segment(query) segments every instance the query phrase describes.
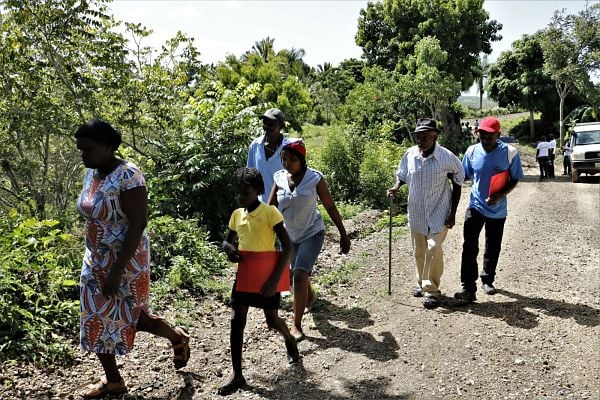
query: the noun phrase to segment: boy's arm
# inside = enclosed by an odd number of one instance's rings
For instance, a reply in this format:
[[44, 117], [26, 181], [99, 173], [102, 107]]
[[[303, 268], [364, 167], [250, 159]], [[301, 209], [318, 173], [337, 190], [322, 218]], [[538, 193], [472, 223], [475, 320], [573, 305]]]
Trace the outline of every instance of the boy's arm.
[[277, 266], [269, 279], [265, 283], [262, 289], [261, 294], [267, 297], [273, 296], [277, 291], [277, 285], [285, 268], [288, 266], [292, 250], [292, 245], [288, 234], [284, 226], [283, 222], [278, 222], [273, 228], [281, 245], [282, 251]]

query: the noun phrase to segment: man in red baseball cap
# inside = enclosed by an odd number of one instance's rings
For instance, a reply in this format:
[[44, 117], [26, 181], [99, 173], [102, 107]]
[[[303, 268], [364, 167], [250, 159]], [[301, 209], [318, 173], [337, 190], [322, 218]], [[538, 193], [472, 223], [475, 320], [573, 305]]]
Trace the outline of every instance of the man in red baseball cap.
[[465, 216], [463, 231], [464, 238], [461, 265], [461, 279], [462, 291], [455, 293], [454, 297], [464, 302], [472, 302], [476, 300], [475, 293], [477, 289], [476, 283], [478, 271], [477, 256], [479, 252], [479, 237], [484, 225], [486, 230], [485, 241], [485, 250], [483, 260], [483, 269], [480, 275], [483, 292], [490, 295], [496, 292], [493, 284], [500, 252], [504, 226], [507, 214], [507, 194], [514, 189], [518, 182], [524, 175], [517, 149], [513, 146], [500, 141], [500, 122], [495, 117], [487, 117], [480, 121], [477, 131], [480, 143], [471, 146], [466, 150], [462, 163], [465, 173], [465, 178], [473, 181], [468, 206]]

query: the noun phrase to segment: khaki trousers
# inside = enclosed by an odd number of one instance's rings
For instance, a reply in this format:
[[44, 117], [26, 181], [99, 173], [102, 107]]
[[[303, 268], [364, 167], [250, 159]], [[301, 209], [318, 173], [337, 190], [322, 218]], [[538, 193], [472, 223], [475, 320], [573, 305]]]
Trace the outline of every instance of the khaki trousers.
[[442, 244], [448, 234], [448, 229], [444, 228], [441, 232], [427, 236], [412, 230], [411, 231], [412, 244], [416, 265], [417, 285], [422, 288], [425, 296], [440, 296], [439, 287], [444, 265]]

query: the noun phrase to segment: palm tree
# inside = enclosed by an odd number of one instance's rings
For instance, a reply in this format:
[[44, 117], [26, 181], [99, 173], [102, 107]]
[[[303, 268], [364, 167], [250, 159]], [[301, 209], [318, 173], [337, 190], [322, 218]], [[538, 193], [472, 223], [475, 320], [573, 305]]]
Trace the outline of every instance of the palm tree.
[[274, 55], [274, 43], [275, 39], [268, 36], [267, 37], [256, 42], [252, 48], [252, 52], [260, 56], [265, 63], [268, 62], [269, 58]]
[[484, 54], [480, 57], [478, 69], [479, 75], [476, 79], [477, 81], [478, 91], [480, 98], [480, 110], [482, 109], [483, 97], [485, 90], [485, 80], [487, 77], [490, 65], [487, 54]]

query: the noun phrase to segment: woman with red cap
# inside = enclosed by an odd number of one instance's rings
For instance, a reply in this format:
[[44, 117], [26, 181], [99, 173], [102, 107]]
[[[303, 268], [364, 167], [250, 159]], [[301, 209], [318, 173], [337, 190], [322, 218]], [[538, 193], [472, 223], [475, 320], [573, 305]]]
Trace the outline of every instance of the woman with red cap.
[[281, 151], [281, 161], [284, 169], [275, 173], [273, 186], [269, 198], [269, 204], [277, 205], [284, 217], [284, 224], [293, 243], [293, 249], [291, 258], [294, 292], [294, 325], [291, 332], [297, 340], [301, 340], [305, 337], [302, 328], [302, 318], [305, 311], [310, 311], [316, 300], [316, 296], [310, 284], [310, 276], [324, 241], [325, 227], [323, 219], [317, 208], [317, 201], [320, 200], [340, 234], [340, 248], [342, 253], [347, 253], [350, 249], [350, 240], [347, 234], [336, 206], [329, 191], [327, 184], [321, 172], [307, 167], [306, 160], [306, 150], [304, 144], [300, 139], [284, 145]]

